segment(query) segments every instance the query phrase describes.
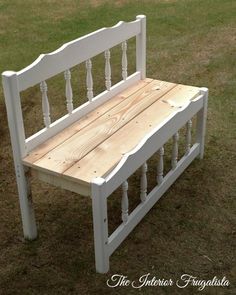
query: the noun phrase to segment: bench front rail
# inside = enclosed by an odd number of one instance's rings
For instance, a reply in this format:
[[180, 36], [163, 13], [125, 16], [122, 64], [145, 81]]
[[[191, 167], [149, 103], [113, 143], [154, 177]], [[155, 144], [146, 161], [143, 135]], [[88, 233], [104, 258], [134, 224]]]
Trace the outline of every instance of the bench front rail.
[[[40, 55], [38, 59], [29, 66], [18, 72], [7, 71], [2, 73], [3, 85], [13, 152], [23, 227], [24, 237], [28, 239], [36, 239], [37, 231], [29, 182], [29, 172], [33, 171], [41, 179], [69, 190], [77, 192], [83, 195], [91, 195], [92, 200], [96, 270], [101, 273], [107, 272], [109, 268], [109, 257], [125, 238], [178, 177], [197, 156], [203, 158], [208, 89], [175, 84], [146, 78], [146, 16], [140, 15], [133, 21], [128, 23], [120, 22], [111, 28], [104, 28], [65, 44], [54, 52]], [[138, 142], [133, 142], [132, 148], [123, 154], [116, 156], [116, 161], [101, 172], [96, 167], [96, 161], [91, 161], [91, 168], [86, 168], [85, 175], [78, 176], [84, 169], [77, 164], [81, 162], [87, 163], [87, 155], [100, 148], [105, 158], [106, 145], [115, 146], [119, 141], [107, 139], [115, 138], [116, 133], [129, 129], [134, 127], [136, 118], [147, 118], [149, 113], [155, 118], [155, 108], [169, 109], [163, 120], [155, 124], [145, 136]], [[45, 128], [26, 139], [22, 115], [20, 93], [24, 90], [38, 84], [42, 97], [42, 111]], [[54, 122], [51, 122], [50, 102], [46, 80], [62, 72], [65, 83], [65, 94], [67, 114]], [[85, 63], [86, 73], [87, 102], [76, 108], [73, 103], [73, 92], [71, 82], [71, 68], [81, 63]], [[108, 237], [107, 198], [120, 186], [122, 187], [121, 206], [121, 225]], [[94, 97], [92, 67], [92, 57], [104, 52], [104, 82], [106, 90]], [[128, 190], [128, 178], [141, 167], [140, 194], [140, 203], [133, 212], [129, 213]], [[111, 56], [110, 49], [121, 43], [122, 58], [121, 63], [122, 80], [113, 86], [110, 60]], [[83, 153], [75, 155], [75, 159], [69, 159], [72, 163], [66, 163], [67, 154], [61, 153], [58, 161], [58, 150], [69, 141], [80, 144], [80, 138], [87, 147]], [[147, 161], [154, 153], [158, 153], [157, 174], [157, 185], [147, 194]], [[128, 75], [127, 40], [136, 36], [136, 72]], [[171, 169], [166, 175], [163, 174], [164, 164], [164, 144], [173, 137]], [[185, 155], [178, 160], [178, 130], [186, 124], [186, 148]], [[106, 117], [114, 114], [115, 121], [114, 125], [109, 125], [112, 120], [108, 121], [107, 129], [100, 136], [96, 131], [96, 124], [106, 124]], [[193, 115], [197, 115], [196, 138], [193, 145], [191, 135], [192, 120]], [[97, 110], [102, 110], [102, 114], [96, 115]], [[170, 97], [173, 92], [173, 100], [165, 97]], [[61, 162], [61, 167], [57, 166], [57, 162]], [[88, 143], [84, 142], [87, 135]], [[126, 108], [130, 105], [132, 110]]]

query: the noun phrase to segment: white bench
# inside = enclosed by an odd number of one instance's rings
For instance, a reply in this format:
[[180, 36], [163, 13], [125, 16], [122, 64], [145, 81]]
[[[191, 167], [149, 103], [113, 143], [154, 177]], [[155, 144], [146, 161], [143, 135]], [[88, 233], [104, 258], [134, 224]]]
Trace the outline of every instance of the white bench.
[[[97, 272], [104, 273], [109, 270], [109, 257], [169, 187], [196, 157], [203, 158], [208, 88], [200, 88], [146, 78], [146, 16], [140, 15], [130, 23], [120, 22], [113, 27], [101, 29], [64, 45], [52, 53], [40, 55], [38, 59], [29, 66], [18, 72], [7, 71], [2, 74], [4, 91], [13, 152], [23, 226], [24, 237], [28, 239], [36, 239], [37, 232], [29, 184], [29, 171], [44, 181], [66, 189], [92, 198], [95, 252], [96, 268]], [[22, 117], [20, 92], [39, 83], [42, 94], [42, 109], [45, 128], [26, 139]], [[47, 95], [47, 85], [45, 81], [60, 73], [64, 73], [68, 114], [51, 124], [49, 101]], [[73, 109], [73, 94], [70, 80], [72, 67], [83, 62], [86, 62], [87, 78], [87, 102], [77, 108]], [[108, 237], [107, 198], [120, 186], [122, 187], [121, 208], [121, 225]], [[104, 61], [106, 90], [93, 98], [92, 57], [105, 51]], [[135, 210], [129, 213], [128, 208], [128, 178], [141, 166], [140, 195], [140, 203]], [[122, 43], [122, 81], [111, 86], [110, 48]], [[157, 151], [159, 158], [157, 165], [157, 185], [147, 194], [147, 160]], [[127, 73], [127, 40], [136, 35], [136, 72], [131, 75]], [[164, 144], [173, 137], [172, 169], [163, 176], [163, 166]], [[178, 161], [178, 130], [186, 124], [186, 154]], [[191, 119], [196, 114], [197, 118], [195, 142], [191, 144]]]

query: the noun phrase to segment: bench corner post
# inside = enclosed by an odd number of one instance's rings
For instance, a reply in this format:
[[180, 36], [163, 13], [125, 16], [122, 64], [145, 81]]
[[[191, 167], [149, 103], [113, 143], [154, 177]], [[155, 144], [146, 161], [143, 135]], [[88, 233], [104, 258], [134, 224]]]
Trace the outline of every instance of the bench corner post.
[[29, 180], [29, 169], [23, 166], [22, 159], [27, 154], [25, 143], [25, 135], [22, 114], [19, 91], [18, 90], [18, 81], [16, 72], [7, 71], [7, 72], [2, 73], [2, 78], [5, 101], [7, 112], [8, 123], [9, 127], [13, 154], [16, 177], [20, 206], [23, 229], [25, 239], [32, 240], [37, 237], [37, 230], [34, 212], [32, 203], [32, 199]]
[[140, 24], [141, 28], [140, 32], [136, 37], [136, 70], [141, 72], [141, 79], [145, 79], [146, 77], [146, 16], [144, 15], [139, 15], [135, 17], [137, 18], [135, 19], [140, 20]]
[[104, 273], [108, 272], [109, 268], [108, 240], [108, 229], [107, 206], [106, 183], [103, 178], [94, 178], [91, 184], [92, 200], [93, 223], [94, 235], [95, 261], [96, 265], [96, 271], [99, 273]]
[[207, 114], [208, 100], [208, 88], [202, 87], [201, 89], [201, 93], [203, 96], [203, 108], [198, 112], [197, 117], [197, 128], [196, 139], [197, 141], [200, 145], [200, 149], [199, 158], [203, 160], [204, 152], [205, 137], [206, 129]]

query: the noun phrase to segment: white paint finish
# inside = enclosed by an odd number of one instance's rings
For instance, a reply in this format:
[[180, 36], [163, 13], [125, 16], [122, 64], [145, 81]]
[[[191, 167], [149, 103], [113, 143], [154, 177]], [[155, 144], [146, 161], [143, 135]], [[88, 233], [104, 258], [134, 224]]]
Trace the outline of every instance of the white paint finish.
[[86, 77], [87, 93], [87, 97], [90, 102], [92, 101], [93, 97], [93, 86], [92, 69], [92, 63], [90, 59], [86, 60], [86, 68], [87, 72]]
[[148, 167], [146, 162], [142, 165], [141, 169], [141, 173], [140, 186], [140, 198], [142, 202], [145, 202], [147, 197], [147, 175]]
[[172, 154], [171, 163], [172, 169], [175, 169], [177, 165], [178, 157], [178, 146], [179, 134], [177, 131], [173, 136], [173, 143]]
[[134, 228], [142, 219], [155, 204], [160, 198], [175, 181], [196, 157], [199, 153], [200, 149], [199, 144], [194, 144], [191, 149], [188, 155], [183, 156], [183, 158], [179, 161], [175, 170], [171, 170], [164, 178], [163, 182], [157, 186], [148, 194], [147, 201], [143, 203], [141, 203], [130, 213], [128, 222], [124, 225], [122, 224], [112, 233], [108, 239], [108, 252], [110, 256], [122, 242]]
[[122, 197], [121, 206], [122, 216], [122, 220], [125, 224], [128, 220], [128, 212], [129, 206], [128, 195], [127, 191], [128, 193], [128, 181], [124, 181], [122, 184]]
[[157, 183], [160, 185], [162, 183], [163, 179], [164, 161], [163, 162], [164, 151], [164, 147], [161, 147], [158, 152], [158, 157], [157, 172]]
[[200, 95], [193, 100], [187, 105], [183, 108], [179, 108], [176, 112], [170, 115], [162, 124], [158, 126], [154, 129], [131, 151], [123, 156], [121, 160], [111, 173], [105, 178], [108, 184], [107, 191], [108, 196], [126, 179], [135, 171], [141, 166], [143, 162], [150, 158], [159, 148], [163, 146], [166, 141], [174, 134], [195, 114], [203, 107], [203, 95]]
[[122, 43], [122, 76], [123, 80], [126, 80], [128, 75], [127, 68], [128, 64], [127, 57], [127, 42], [125, 41], [123, 42]]
[[111, 87], [110, 91], [105, 91], [94, 97], [92, 101], [84, 104], [73, 110], [71, 114], [68, 114], [64, 116], [52, 123], [48, 129], [46, 128], [43, 129], [26, 139], [25, 144], [26, 142], [27, 152], [29, 152], [37, 146], [58, 133], [93, 110], [110, 99], [112, 97], [116, 95], [120, 92], [124, 90], [128, 87], [132, 85], [136, 82], [140, 80], [140, 73], [136, 72], [128, 77], [126, 81], [121, 81], [113, 86]]
[[65, 93], [67, 106], [67, 110], [69, 114], [71, 114], [73, 110], [73, 93], [71, 83], [71, 73], [69, 69], [64, 72], [64, 77], [66, 82]]
[[111, 87], [111, 73], [110, 56], [110, 50], [108, 50], [110, 49], [106, 50], [104, 54], [105, 56], [105, 85], [107, 90], [109, 91]]
[[109, 269], [108, 241], [108, 230], [107, 209], [106, 186], [104, 179], [100, 178], [96, 178], [91, 182], [92, 198], [93, 220], [94, 236], [95, 258], [96, 264], [96, 268], [97, 272], [102, 273], [106, 273]]
[[16, 178], [19, 197], [24, 237], [31, 240], [37, 238], [37, 231], [33, 207], [32, 204], [32, 199], [27, 172], [26, 168], [23, 167], [21, 158], [22, 159], [26, 154], [24, 141], [25, 137], [20, 100], [18, 88], [17, 75], [13, 72], [4, 72], [2, 75], [3, 83], [3, 87], [7, 112], [8, 123], [10, 131], [11, 142], [12, 146]]
[[40, 90], [42, 94], [42, 106], [43, 116], [44, 124], [46, 128], [50, 128], [49, 127], [51, 123], [50, 113], [50, 109], [48, 100], [47, 91], [48, 90], [47, 85], [45, 81], [42, 81], [40, 84]]
[[22, 113], [21, 102], [18, 87], [18, 81], [16, 73], [11, 71], [6, 71], [2, 73], [2, 79], [5, 101], [7, 112], [8, 124], [10, 131], [11, 140], [13, 151], [14, 153], [14, 147], [18, 147], [16, 148], [20, 151], [17, 151], [17, 157], [25, 157], [27, 153], [25, 143], [25, 134]]
[[141, 27], [141, 23], [139, 19], [128, 23], [124, 22], [120, 22], [115, 26], [107, 28], [103, 28], [65, 44], [53, 52], [41, 55], [30, 65], [17, 73], [19, 80], [19, 91], [26, 89], [38, 83], [65, 71], [65, 70], [83, 62], [94, 56], [99, 54], [110, 48], [111, 48], [119, 44], [123, 41], [135, 36], [140, 33]]
[[208, 89], [204, 87], [202, 89], [201, 87], [201, 92], [204, 97], [204, 105], [202, 109], [197, 113], [197, 126], [196, 137], [196, 141], [200, 143], [200, 156], [199, 154], [200, 159], [202, 159], [204, 155], [205, 133], [206, 131], [207, 111], [208, 99]]
[[146, 77], [146, 16], [144, 15], [139, 15], [135, 18], [138, 20], [140, 20], [141, 24], [141, 28], [140, 32], [136, 37], [136, 70], [141, 72], [141, 79], [145, 79]]
[[192, 121], [191, 119], [189, 120], [188, 121], [186, 125], [186, 140], [185, 153], [188, 154], [190, 150], [191, 146], [191, 133], [192, 125]]

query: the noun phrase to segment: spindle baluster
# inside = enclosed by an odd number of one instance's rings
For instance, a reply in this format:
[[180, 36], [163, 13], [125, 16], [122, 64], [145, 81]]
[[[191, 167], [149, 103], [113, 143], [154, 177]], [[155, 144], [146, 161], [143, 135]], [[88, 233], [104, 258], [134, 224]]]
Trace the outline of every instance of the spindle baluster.
[[127, 42], [125, 41], [123, 42], [122, 43], [122, 76], [123, 80], [126, 80], [128, 75], [127, 72], [127, 64], [128, 66], [127, 57]]
[[147, 173], [148, 167], [146, 162], [142, 165], [141, 169], [141, 173], [140, 188], [140, 198], [142, 202], [145, 202], [147, 197]]
[[111, 73], [110, 56], [110, 50], [106, 50], [105, 53], [105, 85], [107, 90], [109, 91], [111, 87]]
[[164, 164], [163, 159], [164, 151], [164, 147], [161, 147], [158, 152], [158, 158], [157, 173], [157, 181], [158, 185], [162, 183], [163, 179], [163, 174]]
[[92, 101], [93, 95], [93, 86], [92, 69], [92, 63], [90, 59], [89, 58], [86, 62], [87, 75], [86, 76], [87, 92], [87, 97], [89, 101]]
[[122, 211], [122, 220], [125, 224], [128, 220], [128, 205], [129, 207], [128, 196], [127, 192], [128, 190], [128, 183], [126, 180], [124, 183], [123, 181], [122, 188], [122, 205], [121, 203]]
[[40, 88], [42, 95], [42, 104], [43, 118], [46, 129], [47, 127], [48, 129], [51, 123], [50, 113], [50, 109], [48, 99], [47, 92], [48, 88], [47, 87], [47, 83], [44, 81], [43, 80], [40, 84]]
[[69, 69], [64, 72], [64, 76], [66, 83], [65, 93], [67, 106], [68, 113], [71, 114], [73, 110], [73, 95], [71, 83], [71, 73]]
[[171, 161], [172, 169], [175, 169], [177, 165], [178, 159], [178, 145], [179, 135], [178, 130], [173, 136], [173, 144], [172, 153], [172, 157]]
[[186, 154], [188, 154], [190, 150], [191, 146], [191, 133], [192, 123], [191, 119], [187, 122], [186, 127]]

